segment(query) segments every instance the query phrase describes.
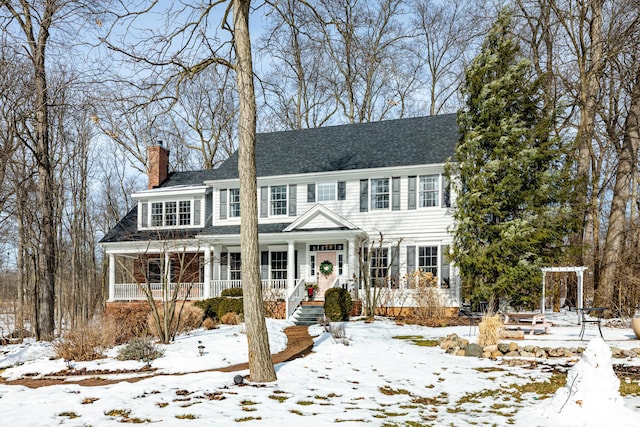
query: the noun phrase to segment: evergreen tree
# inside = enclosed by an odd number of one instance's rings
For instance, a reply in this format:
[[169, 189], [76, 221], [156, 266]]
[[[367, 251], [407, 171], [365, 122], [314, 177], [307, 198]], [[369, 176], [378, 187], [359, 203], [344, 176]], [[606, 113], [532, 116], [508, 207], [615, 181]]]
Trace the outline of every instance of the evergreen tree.
[[466, 106], [457, 114], [461, 138], [455, 149], [455, 163], [447, 164], [448, 173], [459, 181], [459, 191], [454, 215], [456, 225], [452, 256], [458, 267], [463, 281], [463, 293], [475, 299], [497, 300], [506, 298], [512, 306], [530, 308], [538, 303], [541, 293], [541, 278], [540, 267], [559, 262], [562, 254], [563, 240], [575, 222], [566, 202], [569, 186], [565, 152], [559, 139], [552, 137], [555, 112], [544, 109], [540, 79], [532, 79], [530, 62], [520, 57], [520, 49], [511, 32], [511, 13], [504, 9], [484, 41], [480, 52], [466, 70], [463, 91]]

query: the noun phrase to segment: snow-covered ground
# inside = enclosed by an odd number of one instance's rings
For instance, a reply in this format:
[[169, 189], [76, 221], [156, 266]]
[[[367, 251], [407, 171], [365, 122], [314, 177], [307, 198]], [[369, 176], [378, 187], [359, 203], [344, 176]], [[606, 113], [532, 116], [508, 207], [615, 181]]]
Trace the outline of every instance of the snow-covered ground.
[[[337, 342], [318, 326], [310, 327], [310, 334], [316, 335], [313, 353], [307, 357], [276, 365], [278, 380], [272, 383], [234, 385], [234, 376], [247, 373], [197, 372], [247, 361], [246, 337], [241, 326], [224, 326], [212, 331], [198, 330], [165, 347], [165, 356], [152, 362], [158, 375], [133, 383], [121, 382], [105, 386], [91, 387], [68, 384], [31, 389], [21, 386], [0, 384], [0, 425], [13, 426], [97, 426], [120, 425], [124, 421], [139, 421], [163, 425], [251, 425], [326, 426], [338, 423], [345, 426], [507, 426], [635, 426], [640, 425], [640, 396], [620, 398], [609, 394], [615, 393], [609, 359], [595, 339], [587, 360], [561, 360], [578, 365], [570, 376], [573, 383], [558, 392], [555, 397], [516, 392], [528, 383], [548, 380], [553, 373], [542, 364], [534, 368], [484, 359], [448, 355], [438, 347], [419, 346], [409, 339], [397, 339], [398, 335], [433, 338], [454, 333], [475, 343], [478, 329], [467, 326], [438, 328], [401, 325], [382, 319], [371, 323], [356, 320], [345, 324], [348, 345]], [[47, 343], [30, 343], [0, 347], [0, 368], [6, 368], [1, 375], [7, 379], [48, 374], [64, 370], [67, 366], [63, 360], [52, 360], [53, 351]], [[579, 340], [575, 313], [552, 315], [553, 327], [549, 335], [527, 336], [519, 345], [584, 347], [599, 335], [594, 325], [588, 324], [584, 341]], [[105, 360], [73, 363], [74, 368], [118, 370], [139, 368], [143, 363], [115, 361], [117, 349], [112, 349]], [[631, 329], [602, 327], [607, 344], [625, 349], [640, 347]], [[285, 348], [286, 338], [283, 331], [291, 322], [267, 320], [273, 354]], [[640, 365], [640, 359], [612, 361]], [[203, 357], [198, 355], [198, 345], [205, 345]]]

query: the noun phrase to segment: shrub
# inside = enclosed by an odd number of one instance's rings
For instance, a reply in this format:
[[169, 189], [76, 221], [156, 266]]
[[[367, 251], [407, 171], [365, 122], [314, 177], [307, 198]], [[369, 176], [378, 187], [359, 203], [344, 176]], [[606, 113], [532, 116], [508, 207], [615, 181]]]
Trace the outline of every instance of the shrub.
[[438, 286], [438, 278], [431, 273], [420, 270], [416, 270], [406, 275], [408, 282], [414, 286], [413, 298], [415, 306], [409, 318], [416, 323], [422, 325], [432, 325], [440, 323], [446, 318], [446, 304]]
[[105, 309], [104, 316], [105, 321], [112, 321], [119, 326], [115, 340], [116, 345], [124, 344], [134, 337], [146, 334], [148, 327], [147, 320], [150, 308], [147, 302], [140, 303], [108, 303]]
[[135, 360], [144, 362], [149, 366], [151, 361], [163, 356], [164, 355], [164, 351], [153, 343], [149, 338], [135, 338], [120, 349], [117, 358], [119, 360]]
[[218, 318], [222, 320], [222, 317], [227, 313], [231, 312], [235, 313], [239, 315], [243, 314], [243, 299], [233, 298], [223, 298], [218, 307]]
[[211, 318], [209, 317], [202, 322], [202, 327], [206, 330], [218, 329], [218, 323]]
[[242, 287], [238, 287], [236, 288], [229, 288], [222, 290], [221, 295], [223, 297], [242, 297], [243, 295], [243, 289]]
[[[203, 311], [202, 309], [191, 304], [186, 304], [180, 313], [177, 307], [170, 326], [170, 335], [174, 336], [179, 333], [184, 333], [189, 332], [201, 326], [203, 319]], [[151, 334], [161, 338], [160, 332], [153, 318], [153, 314], [149, 313], [148, 318], [149, 330]], [[164, 310], [162, 307], [158, 307], [158, 312], [161, 322], [164, 320]]]
[[238, 325], [241, 323], [241, 319], [239, 315], [234, 312], [229, 312], [224, 314], [221, 318], [221, 322], [224, 324], [229, 325]]
[[352, 309], [352, 302], [350, 294], [347, 290], [340, 288], [330, 288], [325, 293], [325, 298], [324, 307], [325, 315], [332, 321], [339, 321], [348, 320]]
[[115, 345], [116, 338], [118, 335], [118, 326], [113, 320], [99, 319], [77, 327], [65, 333], [63, 337], [53, 343], [56, 357], [68, 360], [83, 361], [88, 361], [102, 358], [105, 350]]
[[219, 318], [218, 313], [218, 305], [226, 298], [220, 297], [214, 297], [216, 298], [211, 298], [195, 302], [194, 305], [200, 308], [204, 311], [203, 317], [212, 319]]

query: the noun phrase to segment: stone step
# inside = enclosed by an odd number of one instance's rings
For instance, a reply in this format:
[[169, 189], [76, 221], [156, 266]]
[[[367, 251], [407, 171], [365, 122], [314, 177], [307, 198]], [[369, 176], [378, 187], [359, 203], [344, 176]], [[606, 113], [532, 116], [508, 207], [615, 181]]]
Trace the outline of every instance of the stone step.
[[307, 325], [311, 325], [318, 324], [320, 319], [324, 316], [324, 307], [320, 305], [306, 305], [306, 304], [299, 307], [294, 314], [294, 323], [300, 326]]

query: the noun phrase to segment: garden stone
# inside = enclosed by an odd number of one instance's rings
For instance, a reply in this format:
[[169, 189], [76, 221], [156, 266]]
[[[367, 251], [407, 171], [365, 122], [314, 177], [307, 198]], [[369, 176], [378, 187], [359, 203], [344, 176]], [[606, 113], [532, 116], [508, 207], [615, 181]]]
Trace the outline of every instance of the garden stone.
[[520, 352], [520, 356], [523, 357], [534, 358], [536, 353], [525, 351], [524, 350]]
[[631, 358], [637, 357], [637, 354], [632, 350], [622, 350], [622, 354], [624, 357]]
[[538, 348], [535, 353], [535, 357], [537, 358], [541, 358], [545, 359], [549, 356], [547, 356], [547, 352], [544, 349]]
[[509, 352], [509, 344], [501, 343], [500, 342], [497, 346], [498, 350], [502, 353], [506, 353]]
[[485, 351], [483, 352], [481, 357], [485, 359], [491, 359], [492, 357], [492, 353], [488, 351]]
[[524, 351], [530, 353], [535, 353], [536, 351], [536, 347], [532, 345], [527, 345], [523, 347], [523, 349]]
[[484, 352], [487, 352], [492, 353], [496, 351], [498, 351], [498, 346], [494, 344], [495, 345], [492, 345], [484, 347]]
[[513, 342], [510, 342], [509, 345], [508, 350], [509, 348], [509, 352], [519, 351], [519, 347], [517, 343]]
[[465, 356], [465, 350], [463, 349], [459, 349], [457, 353], [456, 354], [456, 355], [461, 356]]
[[613, 347], [610, 347], [612, 355], [612, 357], [617, 358], [621, 358], [625, 357], [622, 353], [622, 349], [615, 347], [611, 346]]
[[470, 344], [465, 347], [464, 352], [465, 350], [465, 356], [472, 357], [481, 357], [483, 353], [483, 351], [482, 347], [477, 344]]
[[498, 358], [503, 356], [503, 353], [501, 351], [497, 350], [491, 353], [491, 359], [495, 359], [494, 360], [498, 359]]
[[562, 357], [564, 354], [564, 349], [562, 348], [549, 348], [547, 352], [550, 358], [551, 357]]

